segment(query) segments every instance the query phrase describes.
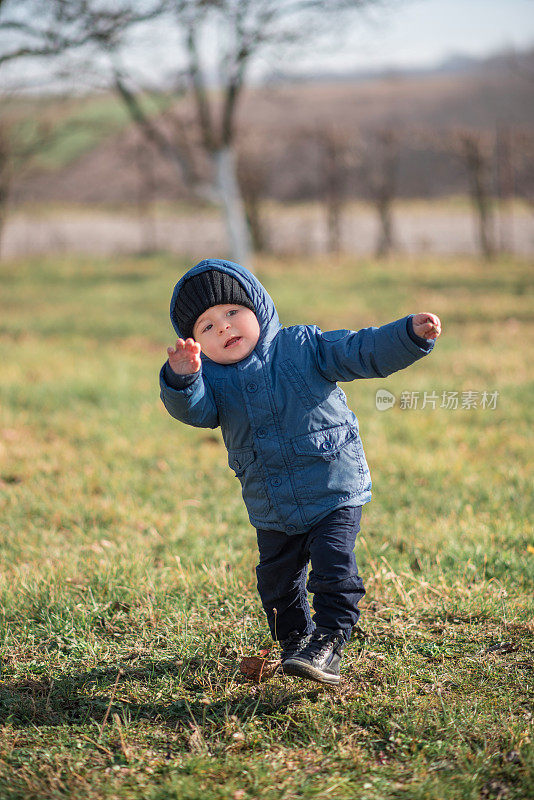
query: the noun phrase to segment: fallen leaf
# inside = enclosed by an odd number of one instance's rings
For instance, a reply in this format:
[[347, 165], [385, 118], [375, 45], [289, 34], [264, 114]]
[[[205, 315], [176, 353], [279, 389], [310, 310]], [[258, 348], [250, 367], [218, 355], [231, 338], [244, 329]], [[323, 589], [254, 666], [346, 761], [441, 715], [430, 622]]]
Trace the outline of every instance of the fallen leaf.
[[265, 658], [260, 656], [251, 656], [247, 657], [243, 657], [240, 663], [240, 669], [241, 673], [251, 680], [257, 683], [270, 678], [276, 673], [280, 665], [280, 661], [269, 661]]

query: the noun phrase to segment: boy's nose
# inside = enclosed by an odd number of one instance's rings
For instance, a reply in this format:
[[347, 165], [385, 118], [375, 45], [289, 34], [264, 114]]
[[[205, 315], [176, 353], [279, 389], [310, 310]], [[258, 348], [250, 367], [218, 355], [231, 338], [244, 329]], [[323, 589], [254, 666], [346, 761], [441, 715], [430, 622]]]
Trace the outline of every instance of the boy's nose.
[[226, 331], [230, 326], [230, 324], [228, 320], [226, 320], [220, 324], [219, 328], [219, 332], [222, 333]]

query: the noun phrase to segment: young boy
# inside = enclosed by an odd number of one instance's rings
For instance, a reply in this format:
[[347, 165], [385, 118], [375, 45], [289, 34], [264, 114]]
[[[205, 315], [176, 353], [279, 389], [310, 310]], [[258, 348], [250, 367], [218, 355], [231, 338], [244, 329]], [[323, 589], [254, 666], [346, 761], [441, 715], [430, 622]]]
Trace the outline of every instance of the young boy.
[[[336, 381], [386, 376], [405, 367], [427, 354], [440, 334], [440, 319], [430, 312], [411, 315], [378, 328], [324, 332], [315, 326], [281, 327], [273, 301], [252, 273], [231, 261], [203, 260], [183, 276], [175, 287], [170, 305], [171, 321], [179, 337], [160, 373], [161, 398], [171, 416], [196, 427], [221, 427], [230, 465], [239, 479], [251, 524], [256, 528], [260, 559], [257, 569], [258, 589], [273, 638], [281, 643], [283, 672], [328, 684], [339, 684], [341, 654], [359, 617], [358, 604], [365, 593], [353, 552], [363, 505], [371, 499], [371, 480], [359, 434], [358, 419], [346, 405], [346, 398]], [[306, 589], [313, 594], [314, 620], [311, 619]], [[306, 585], [308, 562], [313, 566]]]

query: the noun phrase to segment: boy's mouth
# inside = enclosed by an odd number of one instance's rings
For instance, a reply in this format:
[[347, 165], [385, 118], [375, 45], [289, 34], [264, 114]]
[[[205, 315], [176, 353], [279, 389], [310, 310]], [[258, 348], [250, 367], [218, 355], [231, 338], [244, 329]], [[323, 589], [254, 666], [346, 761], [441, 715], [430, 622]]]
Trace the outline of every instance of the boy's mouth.
[[226, 342], [223, 348], [227, 348], [232, 346], [236, 344], [241, 341], [242, 336], [231, 336]]

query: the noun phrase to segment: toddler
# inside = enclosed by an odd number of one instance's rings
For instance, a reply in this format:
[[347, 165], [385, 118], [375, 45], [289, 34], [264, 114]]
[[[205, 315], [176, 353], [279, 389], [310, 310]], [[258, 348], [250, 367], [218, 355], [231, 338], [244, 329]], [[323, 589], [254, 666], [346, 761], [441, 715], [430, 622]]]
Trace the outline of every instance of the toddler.
[[[371, 480], [359, 433], [358, 421], [337, 382], [363, 378], [383, 378], [427, 355], [440, 333], [440, 318], [427, 312], [411, 315], [377, 328], [323, 332], [314, 325], [281, 326], [271, 297], [250, 271], [228, 260], [206, 259], [187, 272], [175, 286], [170, 307], [171, 320], [178, 338], [160, 372], [161, 399], [171, 416], [196, 427], [221, 427], [230, 465], [239, 480], [251, 524], [256, 528], [259, 551], [257, 586], [273, 638], [281, 643], [283, 673], [330, 684], [339, 684], [341, 654], [359, 617], [358, 604], [365, 592], [353, 552], [363, 505], [371, 499]], [[307, 591], [313, 594], [314, 619], [310, 614]], [[306, 584], [309, 561], [312, 568]]]

